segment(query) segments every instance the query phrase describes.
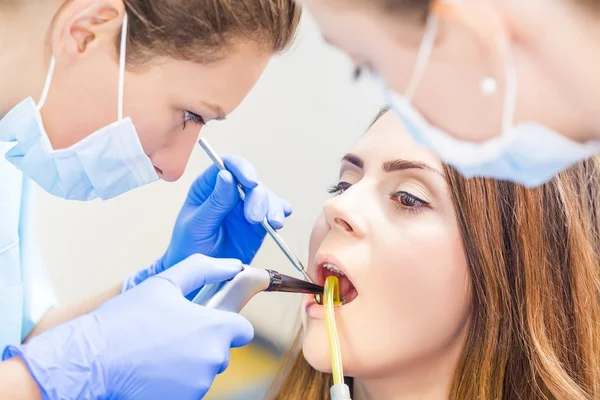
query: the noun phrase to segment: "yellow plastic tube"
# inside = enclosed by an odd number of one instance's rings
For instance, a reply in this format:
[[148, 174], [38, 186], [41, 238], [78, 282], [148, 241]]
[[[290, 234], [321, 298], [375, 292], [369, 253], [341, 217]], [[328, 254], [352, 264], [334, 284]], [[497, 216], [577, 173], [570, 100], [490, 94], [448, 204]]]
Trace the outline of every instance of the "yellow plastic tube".
[[335, 318], [334, 307], [342, 304], [340, 300], [339, 289], [339, 281], [337, 277], [333, 276], [328, 276], [326, 280], [324, 288], [324, 298], [325, 318], [332, 365], [333, 380], [335, 385], [344, 383], [344, 377], [339, 339], [338, 338]]

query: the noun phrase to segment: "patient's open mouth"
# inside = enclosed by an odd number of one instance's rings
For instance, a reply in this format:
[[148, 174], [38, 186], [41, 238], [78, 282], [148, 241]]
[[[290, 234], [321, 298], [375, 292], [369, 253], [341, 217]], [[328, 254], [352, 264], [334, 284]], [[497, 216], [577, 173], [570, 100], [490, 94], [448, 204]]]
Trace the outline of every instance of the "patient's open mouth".
[[[324, 261], [318, 264], [316, 272], [316, 283], [323, 286], [327, 277], [332, 276], [338, 277], [339, 281], [340, 298], [343, 305], [349, 304], [351, 302], [358, 296], [358, 292], [347, 275], [343, 272], [343, 268], [338, 264], [331, 261]], [[315, 300], [318, 304], [322, 304], [322, 296], [318, 295], [315, 296]]]

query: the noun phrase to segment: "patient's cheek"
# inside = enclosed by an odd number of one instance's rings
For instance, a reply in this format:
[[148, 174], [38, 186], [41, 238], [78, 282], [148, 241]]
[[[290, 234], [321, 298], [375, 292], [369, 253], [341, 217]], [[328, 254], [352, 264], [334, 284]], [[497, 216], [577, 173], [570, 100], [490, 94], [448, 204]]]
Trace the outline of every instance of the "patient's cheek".
[[309, 254], [311, 258], [312, 258], [318, 249], [327, 233], [329, 231], [329, 227], [325, 217], [323, 214], [320, 214], [315, 223], [312, 230], [310, 238], [309, 247]]

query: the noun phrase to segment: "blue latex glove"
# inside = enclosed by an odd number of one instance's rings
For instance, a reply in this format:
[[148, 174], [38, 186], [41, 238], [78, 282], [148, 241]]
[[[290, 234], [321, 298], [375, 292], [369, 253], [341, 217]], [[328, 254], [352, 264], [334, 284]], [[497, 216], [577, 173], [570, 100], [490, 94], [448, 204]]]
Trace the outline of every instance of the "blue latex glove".
[[45, 399], [199, 399], [206, 393], [216, 375], [227, 368], [230, 348], [247, 344], [253, 337], [253, 326], [241, 315], [206, 308], [189, 302], [184, 296], [206, 284], [219, 282], [232, 278], [242, 269], [242, 263], [236, 260], [219, 260], [195, 254], [166, 271], [148, 279], [136, 287], [103, 304], [95, 311], [35, 337], [27, 344], [20, 347], [9, 347], [4, 351], [3, 360], [18, 355], [22, 357], [41, 389]]
[[[239, 259], [245, 264], [250, 264], [264, 240], [266, 233], [260, 222], [266, 217], [273, 228], [279, 229], [283, 226], [285, 218], [293, 212], [290, 205], [259, 183], [255, 169], [247, 160], [237, 156], [228, 156], [223, 158], [227, 171], [220, 171], [214, 164], [195, 180], [190, 189], [186, 200], [177, 218], [169, 247], [164, 255], [148, 268], [127, 279], [121, 291], [126, 291], [148, 278], [169, 268], [192, 254], [199, 253], [214, 257]], [[243, 186], [247, 199], [242, 203], [237, 188], [237, 181]]]

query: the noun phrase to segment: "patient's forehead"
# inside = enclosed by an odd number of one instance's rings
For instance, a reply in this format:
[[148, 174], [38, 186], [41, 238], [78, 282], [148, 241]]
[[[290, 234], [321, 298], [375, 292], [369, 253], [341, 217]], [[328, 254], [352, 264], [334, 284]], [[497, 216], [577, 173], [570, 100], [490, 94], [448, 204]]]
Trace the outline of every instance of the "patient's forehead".
[[355, 146], [351, 152], [361, 158], [367, 164], [381, 164], [386, 161], [400, 159], [412, 161], [424, 162], [437, 169], [443, 170], [443, 165], [439, 158], [432, 152], [426, 148], [415, 143], [393, 111], [388, 111], [379, 118], [373, 124]]

